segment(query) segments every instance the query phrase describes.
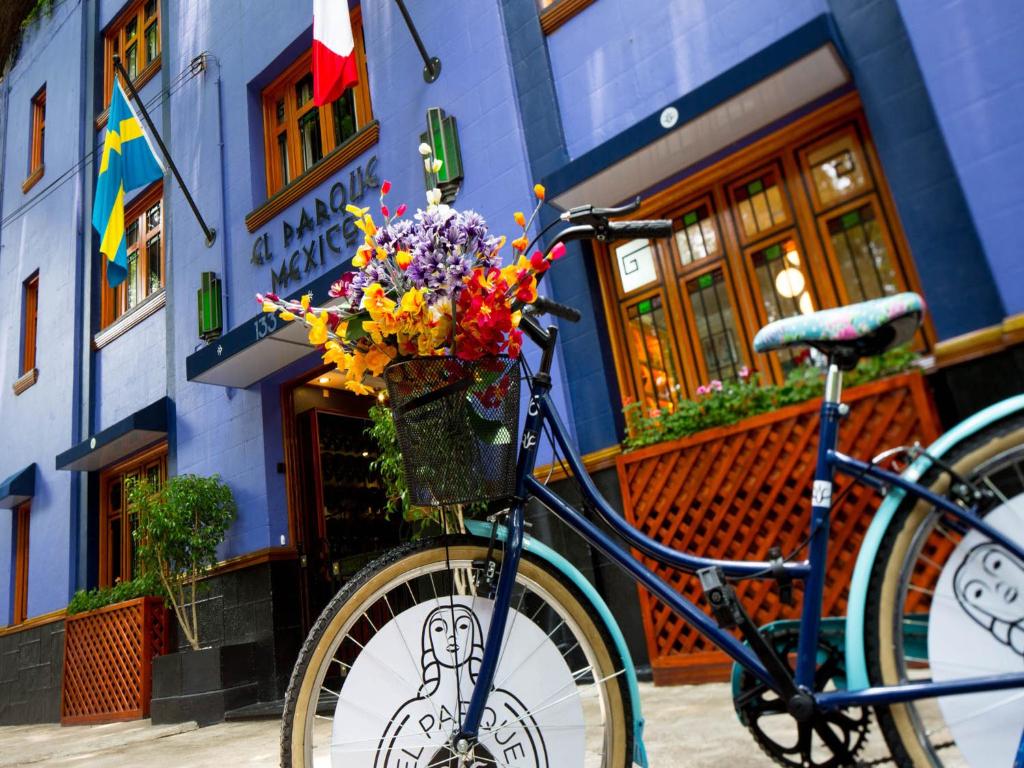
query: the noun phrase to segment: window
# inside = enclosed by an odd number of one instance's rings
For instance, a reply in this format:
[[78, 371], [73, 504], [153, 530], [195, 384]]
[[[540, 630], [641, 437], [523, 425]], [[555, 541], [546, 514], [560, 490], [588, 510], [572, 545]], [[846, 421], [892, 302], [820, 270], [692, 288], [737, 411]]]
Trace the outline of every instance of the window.
[[13, 593], [12, 620], [14, 624], [21, 624], [27, 617], [29, 540], [30, 503], [26, 502], [14, 509], [15, 537], [14, 587]]
[[99, 582], [101, 586], [110, 586], [122, 581], [132, 579], [137, 573], [137, 553], [133, 533], [137, 527], [137, 518], [127, 501], [126, 484], [135, 479], [146, 478], [159, 484], [166, 480], [166, 445], [162, 444], [100, 474], [100, 553]]
[[37, 271], [23, 285], [22, 349], [20, 374], [24, 375], [33, 371], [36, 367], [36, 347], [39, 288], [39, 276]]
[[312, 51], [306, 53], [262, 92], [267, 186], [268, 196], [272, 196], [307, 172], [335, 150], [343, 145], [372, 120], [359, 11], [352, 13], [352, 24], [359, 77], [357, 85], [347, 90], [333, 104], [317, 107], [313, 102]]
[[153, 189], [142, 194], [125, 212], [125, 233], [127, 245], [127, 277], [117, 288], [109, 288], [106, 276], [107, 259], [103, 259], [102, 290], [102, 326], [106, 327], [141, 303], [146, 298], [160, 291], [165, 286], [166, 262], [166, 249], [163, 237], [162, 192], [162, 183], [158, 183]]
[[540, 22], [543, 33], [548, 34], [554, 31], [595, 1], [593, 0], [536, 0], [537, 7], [540, 14]]
[[104, 106], [109, 105], [113, 84], [114, 75], [113, 56], [120, 56], [121, 63], [137, 87], [145, 83], [159, 70], [161, 47], [159, 0], [139, 0], [130, 4], [122, 14], [110, 25], [105, 34]]
[[[698, 385], [734, 378], [743, 366], [758, 367], [764, 381], [781, 381], [795, 364], [796, 353], [786, 349], [768, 356], [754, 354], [749, 344], [758, 329], [769, 322], [829, 307], [917, 289], [917, 281], [855, 98], [846, 97], [816, 114], [799, 119], [791, 128], [766, 138], [664, 192], [644, 213], [645, 218], [672, 218], [675, 236], [662, 242], [636, 240], [609, 244], [609, 258], [599, 260], [599, 272], [623, 397], [640, 402], [646, 410], [671, 410], [680, 399], [695, 396]], [[925, 346], [925, 334], [918, 334], [917, 346]]]
[[44, 175], [45, 123], [46, 91], [45, 85], [33, 98], [31, 104], [32, 118], [28, 176], [22, 186], [23, 192], [27, 192]]

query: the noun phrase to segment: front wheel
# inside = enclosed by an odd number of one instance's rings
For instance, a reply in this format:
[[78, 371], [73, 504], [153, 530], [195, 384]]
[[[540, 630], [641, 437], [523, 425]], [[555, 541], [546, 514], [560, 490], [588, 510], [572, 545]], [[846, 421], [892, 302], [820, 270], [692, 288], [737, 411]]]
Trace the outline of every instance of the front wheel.
[[[287, 691], [282, 726], [282, 765], [353, 768], [479, 768], [502, 765], [511, 768], [623, 768], [631, 763], [632, 719], [622, 663], [603, 625], [595, 621], [580, 593], [549, 565], [524, 553], [517, 573], [506, 633], [476, 743], [456, 744], [454, 738], [474, 686], [494, 605], [488, 594], [497, 572], [487, 562], [488, 549], [466, 536], [411, 543], [384, 556], [356, 575], [323, 611], [301, 650]], [[500, 566], [501, 550], [496, 548], [492, 556]]]
[[[930, 504], [909, 497], [896, 513], [881, 544], [871, 576], [865, 612], [865, 647], [870, 678], [873, 685], [892, 685], [926, 679], [943, 680], [1024, 671], [1024, 564], [1004, 549]], [[876, 708], [879, 722], [894, 759], [901, 766], [972, 766], [976, 768], [1013, 765], [1024, 722], [1024, 689], [1014, 689], [928, 699]], [[1024, 417], [1017, 416], [993, 425], [955, 447], [943, 460], [962, 478], [985, 495], [978, 509], [987, 522], [1016, 541], [1024, 541]], [[933, 468], [921, 481], [939, 495], [949, 492], [950, 475]]]

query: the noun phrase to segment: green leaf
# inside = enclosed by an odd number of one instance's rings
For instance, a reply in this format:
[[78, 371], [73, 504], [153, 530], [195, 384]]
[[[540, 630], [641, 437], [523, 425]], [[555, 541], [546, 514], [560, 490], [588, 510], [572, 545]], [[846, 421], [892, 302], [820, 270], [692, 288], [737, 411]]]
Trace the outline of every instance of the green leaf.
[[492, 445], [509, 445], [513, 439], [511, 433], [501, 420], [489, 420], [480, 415], [470, 403], [467, 408], [470, 424], [476, 436], [482, 441]]
[[369, 315], [361, 314], [349, 318], [345, 337], [347, 341], [354, 343], [368, 335], [363, 326], [365, 321], [370, 320]]

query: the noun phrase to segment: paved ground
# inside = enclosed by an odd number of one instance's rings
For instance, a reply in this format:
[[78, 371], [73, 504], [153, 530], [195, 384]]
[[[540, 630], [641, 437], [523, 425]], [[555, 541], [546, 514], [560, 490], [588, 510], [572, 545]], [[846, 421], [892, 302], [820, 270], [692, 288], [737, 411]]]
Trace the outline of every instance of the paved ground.
[[[278, 722], [271, 719], [221, 724], [201, 729], [192, 724], [154, 727], [146, 721], [93, 726], [60, 727], [56, 725], [0, 727], [0, 766], [74, 766], [112, 768], [233, 768], [237, 766], [276, 766], [278, 757]], [[733, 713], [728, 687], [724, 684], [663, 688], [641, 685], [647, 726], [647, 746], [652, 768], [720, 768], [756, 768], [773, 765], [759, 750]], [[879, 756], [878, 748], [869, 744], [867, 756]]]

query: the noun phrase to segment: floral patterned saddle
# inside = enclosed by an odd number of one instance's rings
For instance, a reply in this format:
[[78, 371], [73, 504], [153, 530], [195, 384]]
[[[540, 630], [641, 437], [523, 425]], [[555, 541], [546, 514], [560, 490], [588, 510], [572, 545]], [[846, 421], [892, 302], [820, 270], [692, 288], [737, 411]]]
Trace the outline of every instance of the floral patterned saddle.
[[754, 338], [754, 350], [762, 353], [790, 346], [809, 345], [840, 359], [842, 368], [856, 363], [856, 358], [880, 354], [892, 347], [908, 342], [920, 324], [925, 308], [923, 299], [916, 293], [906, 292], [895, 295], [778, 320], [762, 328]]

